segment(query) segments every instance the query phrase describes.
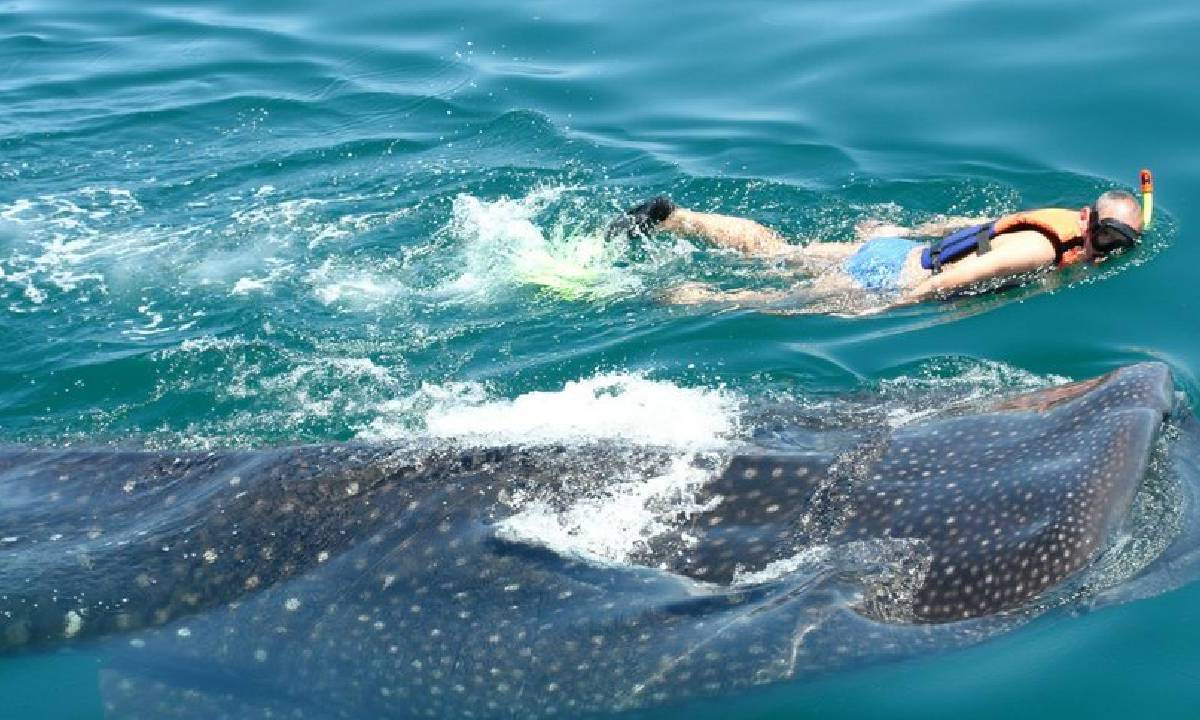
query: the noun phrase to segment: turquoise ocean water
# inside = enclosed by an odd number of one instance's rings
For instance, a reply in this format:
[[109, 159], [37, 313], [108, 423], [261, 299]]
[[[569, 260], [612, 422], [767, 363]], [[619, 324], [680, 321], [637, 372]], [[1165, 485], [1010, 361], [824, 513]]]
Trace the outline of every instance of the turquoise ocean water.
[[[898, 383], [965, 384], [992, 392], [1090, 376], [1139, 360], [1165, 360], [1192, 401], [1200, 400], [1200, 339], [1190, 201], [1200, 190], [1200, 90], [1194, 80], [1200, 13], [1194, 3], [779, 2], [605, 3], [280, 3], [4, 2], [0, 13], [0, 442], [200, 449], [452, 434], [504, 400], [524, 398], [501, 423], [537, 433], [564, 422], [580, 434], [649, 431], [606, 404], [576, 406], [574, 391], [678, 412], [676, 433], [691, 438], [720, 430], [727, 398], [785, 397], [803, 404]], [[858, 319], [665, 306], [658, 295], [678, 283], [702, 278], [731, 288], [779, 286], [771, 268], [662, 237], [634, 246], [602, 244], [597, 234], [614, 210], [663, 191], [689, 207], [753, 216], [798, 239], [845, 240], [863, 217], [915, 223], [941, 213], [990, 214], [1053, 203], [1076, 207], [1107, 187], [1134, 187], [1141, 166], [1155, 170], [1159, 216], [1141, 252], [1095, 274], [1079, 273], [994, 296]], [[678, 711], [686, 716], [780, 718], [899, 717], [1192, 717], [1200, 700], [1200, 585], [1081, 616], [1054, 616], [970, 649], [806, 679]], [[0, 717], [97, 717], [96, 658], [48, 655], [0, 659]], [[539, 289], [539, 279], [573, 276], [566, 290]]]

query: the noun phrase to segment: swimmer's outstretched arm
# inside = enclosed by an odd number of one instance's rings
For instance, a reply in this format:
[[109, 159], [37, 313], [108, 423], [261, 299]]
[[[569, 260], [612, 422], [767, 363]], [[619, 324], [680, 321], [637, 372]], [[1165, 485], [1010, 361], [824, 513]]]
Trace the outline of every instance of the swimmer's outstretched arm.
[[1022, 244], [1013, 243], [984, 254], [967, 256], [953, 263], [939, 274], [931, 276], [912, 288], [902, 293], [898, 299], [892, 303], [892, 307], [912, 304], [958, 292], [987, 281], [1015, 276], [1043, 269], [1054, 263], [1054, 249], [1045, 241]]
[[794, 293], [784, 290], [749, 290], [721, 291], [703, 283], [691, 282], [674, 287], [661, 296], [662, 301], [675, 305], [692, 305], [718, 303], [741, 307], [767, 305], [787, 299]]

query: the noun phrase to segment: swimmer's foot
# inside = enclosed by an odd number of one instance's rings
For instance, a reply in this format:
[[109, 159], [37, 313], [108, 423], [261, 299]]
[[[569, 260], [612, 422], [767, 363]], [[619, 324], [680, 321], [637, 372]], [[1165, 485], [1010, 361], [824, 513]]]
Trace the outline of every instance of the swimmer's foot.
[[631, 208], [611, 221], [605, 231], [605, 240], [612, 240], [619, 237], [646, 237], [652, 230], [660, 225], [675, 211], [677, 206], [668, 198], [664, 196], [658, 196], [646, 202]]

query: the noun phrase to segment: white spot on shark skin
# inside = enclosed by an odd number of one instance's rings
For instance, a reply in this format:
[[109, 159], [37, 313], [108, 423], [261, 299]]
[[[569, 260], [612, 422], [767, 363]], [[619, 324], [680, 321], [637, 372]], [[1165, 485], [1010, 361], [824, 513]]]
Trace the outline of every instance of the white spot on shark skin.
[[180, 627], [176, 632], [177, 636], [181, 638], [187, 638], [191, 636], [191, 632], [190, 628], [186, 627]]
[[301, 605], [301, 601], [297, 598], [293, 597], [287, 599], [284, 604], [284, 609], [290, 612], [294, 612], [298, 610]]

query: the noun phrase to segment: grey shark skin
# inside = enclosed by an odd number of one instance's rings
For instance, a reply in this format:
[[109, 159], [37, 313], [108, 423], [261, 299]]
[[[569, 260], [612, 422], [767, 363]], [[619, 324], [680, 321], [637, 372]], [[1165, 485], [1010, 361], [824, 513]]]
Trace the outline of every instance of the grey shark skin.
[[[808, 544], [884, 538], [917, 540], [929, 551], [931, 563], [911, 609], [915, 621], [942, 621], [986, 615], [1021, 605], [1085, 565], [1125, 516], [1146, 468], [1154, 434], [1171, 406], [1171, 377], [1164, 365], [1144, 365], [1124, 369], [1114, 376], [1014, 398], [995, 407], [999, 412], [953, 417], [899, 429], [857, 461], [860, 467], [840, 479], [826, 467], [781, 461], [777, 456], [736, 458], [725, 475], [708, 489], [725, 500], [710, 514], [696, 519], [699, 551], [684, 556], [676, 568], [687, 575], [720, 582], [731, 581], [735, 566], [747, 567], [743, 558], [761, 558], [765, 538], [754, 529], [769, 526], [806, 529]], [[846, 508], [846, 518], [830, 528], [804, 521], [814, 502]], [[731, 549], [728, 535], [752, 541]], [[772, 518], [781, 512], [794, 516], [789, 523]], [[782, 490], [770, 490], [771, 481], [788, 486]], [[821, 480], [815, 485], [803, 482], [819, 474]]]
[[623, 565], [565, 557], [528, 539], [498, 531], [528, 496], [562, 506], [616, 478], [664, 473], [673, 455], [653, 448], [557, 447], [417, 450], [370, 446], [322, 446], [263, 451], [179, 454], [10, 448], [0, 452], [0, 649], [23, 652], [90, 638], [107, 663], [103, 692], [112, 717], [465, 717], [552, 716], [640, 708], [797, 677], [852, 663], [977, 642], [1032, 617], [1035, 600], [1088, 565], [1126, 518], [1174, 396], [1167, 367], [1149, 362], [1099, 378], [1013, 398], [988, 408], [948, 409], [936, 418], [896, 429], [880, 427], [849, 435], [812, 431], [812, 446], [696, 460], [714, 464], [697, 513], [685, 514]]

